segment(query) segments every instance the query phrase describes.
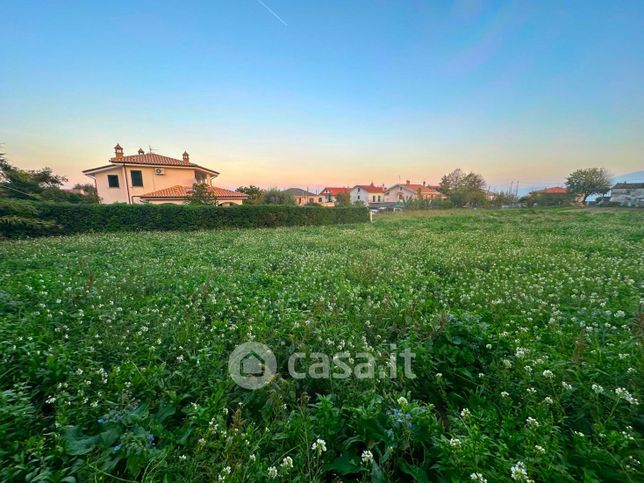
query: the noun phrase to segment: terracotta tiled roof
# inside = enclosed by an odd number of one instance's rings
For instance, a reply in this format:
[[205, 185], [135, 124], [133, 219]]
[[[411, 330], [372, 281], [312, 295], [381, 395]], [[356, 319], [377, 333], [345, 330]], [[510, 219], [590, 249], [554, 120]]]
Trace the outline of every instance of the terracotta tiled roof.
[[370, 193], [382, 193], [384, 192], [384, 188], [379, 186], [369, 185], [357, 185], [353, 187], [356, 188], [360, 188]]
[[540, 194], [564, 194], [568, 193], [567, 189], [562, 187], [550, 187], [552, 188], [548, 188], [541, 190], [534, 191], [531, 193]]
[[173, 158], [153, 153], [143, 153], [145, 154], [130, 155], [124, 156], [121, 158], [114, 157], [110, 159], [111, 162], [116, 163], [150, 164], [151, 165], [180, 166], [191, 166], [192, 164], [186, 161]]
[[[177, 185], [171, 187], [140, 195], [140, 198], [156, 198], [154, 199], [163, 198], [186, 198], [192, 191], [192, 186], [185, 186]], [[212, 186], [208, 186], [208, 191], [218, 199], [226, 199], [224, 198], [233, 199], [245, 199], [249, 197], [244, 193], [227, 190], [226, 189]]]
[[347, 187], [325, 187], [320, 194], [328, 194], [333, 196], [337, 195], [341, 193], [345, 193], [351, 189]]
[[[110, 159], [110, 162], [117, 165], [124, 164], [158, 166], [190, 167], [199, 169], [218, 175], [219, 172], [201, 166], [186, 160], [181, 160], [153, 153], [145, 153], [141, 154], [124, 156], [120, 158], [114, 157]], [[91, 173], [98, 170], [108, 168], [113, 165], [107, 165], [96, 168], [85, 170], [82, 173]]]
[[284, 190], [284, 192], [289, 194], [293, 196], [316, 196], [315, 194], [299, 188], [291, 188]]
[[402, 183], [393, 186], [388, 189], [391, 189], [400, 186], [404, 187], [412, 191], [417, 192], [420, 190], [421, 194], [432, 194], [438, 192], [440, 186], [427, 185], [411, 183], [407, 183], [403, 184]]

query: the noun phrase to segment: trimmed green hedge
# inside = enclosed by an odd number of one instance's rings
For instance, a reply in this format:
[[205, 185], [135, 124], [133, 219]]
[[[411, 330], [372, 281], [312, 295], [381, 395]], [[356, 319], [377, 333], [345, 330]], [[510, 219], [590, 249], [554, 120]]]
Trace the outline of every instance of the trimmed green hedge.
[[[224, 207], [204, 206], [166, 205], [86, 204], [48, 203], [0, 200], [0, 235], [7, 237], [14, 237], [71, 234], [89, 232], [108, 232], [150, 230], [189, 230], [212, 229], [236, 227], [240, 228], [335, 224], [368, 222], [368, 209], [364, 207], [339, 207], [333, 208], [314, 206], [303, 207], [279, 205], [248, 205]], [[43, 229], [42, 222], [46, 223], [47, 229]]]

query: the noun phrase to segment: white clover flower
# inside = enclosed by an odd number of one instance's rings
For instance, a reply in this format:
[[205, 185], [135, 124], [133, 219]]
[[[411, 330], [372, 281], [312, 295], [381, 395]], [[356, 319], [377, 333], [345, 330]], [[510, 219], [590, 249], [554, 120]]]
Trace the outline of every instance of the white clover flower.
[[451, 438], [449, 441], [449, 445], [454, 448], [460, 448], [462, 444], [460, 440], [457, 438]]
[[487, 479], [480, 473], [471, 473], [470, 476], [470, 480], [475, 481], [481, 483], [487, 483]]
[[543, 376], [544, 377], [550, 379], [554, 377], [554, 373], [550, 370], [546, 369], [547, 370], [544, 370], [542, 374]]
[[365, 450], [364, 452], [363, 450], [361, 457], [361, 461], [365, 464], [370, 464], [373, 460], [373, 455], [371, 451], [367, 450]]
[[322, 439], [318, 438], [312, 445], [311, 448], [312, 450], [317, 452], [319, 456], [320, 455], [327, 450], [326, 446], [326, 442]]
[[272, 466], [270, 468], [269, 466], [267, 473], [269, 478], [272, 479], [276, 479], [278, 475], [278, 471], [276, 467]]
[[397, 399], [397, 403], [402, 406], [403, 405], [407, 405], [408, 403], [407, 399], [406, 398], [401, 396]]
[[290, 469], [293, 468], [293, 461], [291, 457], [290, 456], [286, 456], [282, 461], [280, 465], [282, 467], [286, 469]]

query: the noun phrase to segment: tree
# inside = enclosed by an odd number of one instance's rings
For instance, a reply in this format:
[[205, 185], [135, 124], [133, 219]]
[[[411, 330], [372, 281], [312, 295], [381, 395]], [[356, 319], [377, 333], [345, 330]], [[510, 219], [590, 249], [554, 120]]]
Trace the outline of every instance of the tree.
[[347, 191], [343, 192], [339, 192], [335, 197], [336, 198], [335, 205], [338, 206], [351, 206], [350, 193]]
[[576, 170], [566, 178], [566, 186], [569, 192], [583, 196], [582, 200], [585, 204], [587, 198], [592, 195], [600, 194], [604, 194], [610, 191], [611, 185], [610, 176], [605, 168], [589, 168]]
[[293, 196], [289, 193], [273, 188], [264, 192], [261, 199], [264, 204], [294, 205], [295, 205], [295, 200]]
[[249, 187], [243, 186], [239, 187], [235, 190], [241, 193], [245, 193], [249, 197], [243, 202], [246, 204], [256, 204], [260, 202], [262, 197], [263, 191], [262, 189], [253, 185], [247, 186]]
[[62, 184], [68, 180], [64, 177], [53, 174], [51, 169], [46, 167], [39, 170], [24, 170], [10, 164], [3, 154], [0, 154], [0, 197], [30, 200], [51, 201], [60, 201], [76, 203], [95, 203], [99, 201], [94, 187], [90, 184], [92, 193], [85, 194], [66, 191], [61, 188]]
[[186, 200], [185, 204], [190, 205], [217, 205], [217, 200], [213, 193], [208, 189], [209, 187], [204, 183], [195, 183], [193, 186], [192, 193], [189, 194]]
[[67, 179], [61, 176], [54, 175], [51, 169], [46, 167], [39, 170], [25, 170], [12, 166], [7, 160], [3, 154], [0, 154], [0, 193], [3, 197], [25, 199], [45, 199], [40, 195], [46, 190], [52, 188], [60, 190], [60, 187]]
[[461, 169], [457, 169], [442, 177], [439, 190], [449, 198], [455, 206], [459, 207], [466, 206], [478, 206], [485, 203], [486, 199], [486, 182], [482, 176], [473, 172], [465, 173]]

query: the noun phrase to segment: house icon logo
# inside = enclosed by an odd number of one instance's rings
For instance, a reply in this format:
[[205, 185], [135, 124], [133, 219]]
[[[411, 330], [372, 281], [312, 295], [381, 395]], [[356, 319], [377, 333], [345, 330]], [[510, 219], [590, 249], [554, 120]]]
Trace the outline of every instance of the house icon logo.
[[276, 373], [277, 366], [275, 357], [269, 347], [263, 344], [255, 342], [247, 342], [236, 347], [229, 357], [228, 366], [230, 377], [241, 387], [251, 390], [258, 389], [265, 386], [270, 383]]

